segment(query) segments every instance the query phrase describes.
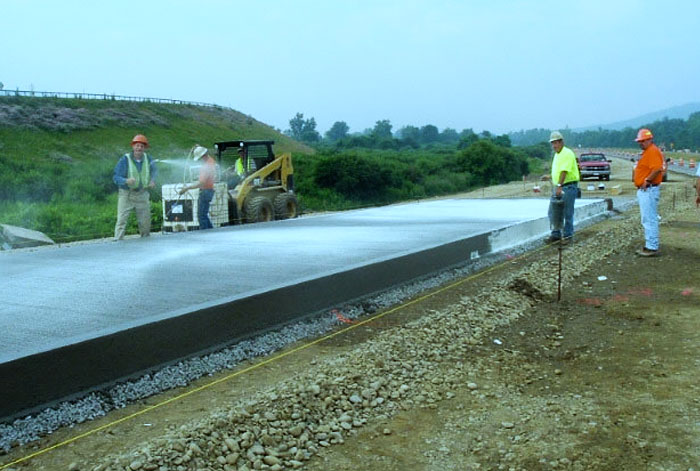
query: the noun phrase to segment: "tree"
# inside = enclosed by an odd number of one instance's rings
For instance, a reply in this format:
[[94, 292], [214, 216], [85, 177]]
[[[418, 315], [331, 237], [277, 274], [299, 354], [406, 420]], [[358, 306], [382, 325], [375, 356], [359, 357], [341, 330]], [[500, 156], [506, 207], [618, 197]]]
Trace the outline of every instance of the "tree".
[[348, 136], [349, 126], [343, 121], [336, 121], [332, 126], [325, 134], [326, 139], [330, 141], [335, 142]]
[[445, 128], [440, 134], [440, 141], [446, 143], [455, 143], [459, 141], [459, 135], [455, 129], [449, 128]]
[[503, 147], [511, 147], [511, 142], [509, 136], [506, 134], [504, 134], [500, 136], [492, 137], [491, 139], [494, 143]]
[[509, 148], [496, 145], [491, 139], [481, 139], [459, 153], [456, 160], [459, 170], [469, 173], [475, 177], [478, 182], [485, 185], [498, 184], [520, 179], [524, 175], [528, 173], [528, 166], [526, 158], [521, 154]]
[[399, 129], [396, 134], [401, 139], [407, 140], [411, 140], [416, 142], [420, 142], [420, 129], [417, 127], [408, 125]]
[[301, 141], [301, 138], [304, 125], [303, 113], [296, 113], [295, 117], [289, 121], [290, 129], [284, 132], [288, 135], [296, 140]]
[[436, 142], [439, 140], [439, 131], [437, 127], [433, 125], [429, 124], [424, 126], [420, 128], [421, 138], [421, 142], [425, 144]]
[[291, 128], [284, 133], [299, 141], [309, 143], [318, 142], [320, 139], [320, 135], [316, 130], [316, 123], [313, 117], [306, 120], [305, 121], [303, 113], [296, 113], [295, 117], [289, 121], [290, 127]]
[[378, 120], [372, 130], [372, 134], [376, 139], [381, 140], [386, 139], [390, 139], [393, 137], [392, 132], [392, 126], [389, 120]]
[[469, 129], [465, 129], [461, 131], [459, 135], [460, 139], [457, 148], [460, 149], [464, 149], [468, 147], [479, 140], [479, 138], [475, 132], [470, 128]]
[[320, 134], [316, 130], [316, 123], [313, 117], [304, 122], [304, 125], [302, 131], [302, 136], [301, 141], [307, 143], [312, 143], [320, 141], [321, 138]]

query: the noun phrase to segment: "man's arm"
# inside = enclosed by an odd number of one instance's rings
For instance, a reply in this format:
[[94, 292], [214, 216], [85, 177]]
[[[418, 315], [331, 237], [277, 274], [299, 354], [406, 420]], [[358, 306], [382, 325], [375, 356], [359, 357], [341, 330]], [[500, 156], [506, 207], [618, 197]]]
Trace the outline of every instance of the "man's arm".
[[558, 181], [556, 182], [557, 184], [556, 190], [555, 192], [556, 196], [561, 196], [562, 192], [563, 192], [562, 187], [563, 184], [566, 179], [567, 173], [569, 172], [562, 170], [559, 175]]
[[155, 161], [155, 159], [150, 158], [150, 154], [149, 156], [149, 168], [150, 178], [149, 187], [155, 187], [155, 182], [157, 175], [157, 167]]
[[113, 180], [115, 184], [119, 186], [123, 186], [127, 185], [127, 163], [126, 159], [123, 155], [115, 166]]

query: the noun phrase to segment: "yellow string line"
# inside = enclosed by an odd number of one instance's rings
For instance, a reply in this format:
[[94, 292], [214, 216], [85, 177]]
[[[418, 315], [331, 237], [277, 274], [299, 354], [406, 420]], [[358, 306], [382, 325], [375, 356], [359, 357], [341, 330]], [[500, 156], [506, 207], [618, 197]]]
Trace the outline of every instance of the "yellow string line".
[[469, 281], [484, 275], [500, 267], [506, 263], [510, 263], [549, 247], [551, 243], [543, 246], [487, 268], [477, 273], [468, 276], [450, 284], [439, 288], [429, 293], [389, 309], [378, 314], [326, 335], [289, 350], [281, 353], [223, 377], [151, 406], [83, 433], [0, 466], [0, 471], [9, 467], [29, 460], [46, 453], [68, 445], [81, 439], [135, 418], [146, 413], [187, 397], [193, 394], [207, 389], [264, 366], [282, 359], [288, 356], [328, 340], [371, 322], [449, 290]]

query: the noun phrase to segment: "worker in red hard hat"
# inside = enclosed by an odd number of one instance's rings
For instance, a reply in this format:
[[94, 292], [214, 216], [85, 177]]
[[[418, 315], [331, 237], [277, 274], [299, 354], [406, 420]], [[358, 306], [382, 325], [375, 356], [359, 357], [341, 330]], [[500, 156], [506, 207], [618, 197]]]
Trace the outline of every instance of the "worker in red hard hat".
[[144, 150], [149, 147], [148, 139], [142, 134], [136, 134], [131, 141], [132, 151], [123, 155], [115, 166], [113, 180], [119, 189], [118, 201], [117, 220], [115, 227], [115, 239], [120, 240], [124, 238], [127, 224], [131, 211], [135, 212], [141, 237], [150, 236], [150, 228], [151, 214], [149, 189], [155, 187], [155, 180], [157, 172], [154, 160]]
[[634, 170], [634, 184], [638, 188], [637, 195], [639, 205], [642, 225], [644, 229], [645, 245], [637, 254], [646, 257], [658, 255], [659, 245], [659, 230], [658, 207], [660, 196], [660, 187], [663, 176], [664, 158], [659, 148], [654, 144], [652, 131], [643, 127], [638, 132], [635, 140], [643, 151]]

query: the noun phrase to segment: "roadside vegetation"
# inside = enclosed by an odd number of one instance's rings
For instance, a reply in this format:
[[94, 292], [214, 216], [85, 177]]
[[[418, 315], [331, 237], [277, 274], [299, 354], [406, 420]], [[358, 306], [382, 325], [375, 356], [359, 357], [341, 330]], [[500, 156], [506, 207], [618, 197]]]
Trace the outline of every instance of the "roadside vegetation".
[[[512, 147], [507, 136], [493, 136], [487, 132], [477, 135], [472, 130], [439, 132], [435, 127], [409, 128], [414, 137], [393, 138], [389, 121], [378, 121], [375, 135], [365, 138], [340, 137], [334, 144], [315, 142], [313, 147], [303, 144], [247, 116], [229, 109], [167, 104], [32, 97], [0, 97], [0, 222], [41, 231], [58, 242], [107, 237], [113, 234], [117, 200], [116, 188], [112, 181], [113, 169], [120, 155], [129, 150], [128, 142], [134, 134], [145, 133], [152, 144], [151, 155], [157, 159], [183, 160], [193, 144], [211, 145], [214, 141], [234, 139], [274, 139], [277, 152], [293, 152], [296, 187], [304, 211], [347, 209], [450, 194], [520, 179], [532, 172], [539, 173], [550, 154], [546, 143], [528, 147]], [[181, 167], [159, 164], [158, 184], [183, 181]], [[153, 230], [158, 231], [163, 223], [159, 187], [151, 193]], [[136, 234], [136, 223], [133, 217], [127, 232]], [[315, 128], [315, 122], [302, 119], [302, 126]]]

